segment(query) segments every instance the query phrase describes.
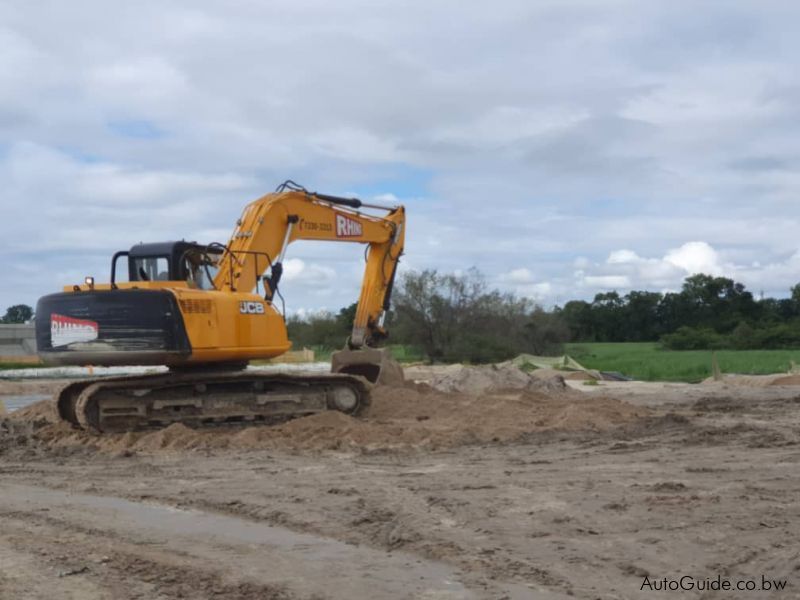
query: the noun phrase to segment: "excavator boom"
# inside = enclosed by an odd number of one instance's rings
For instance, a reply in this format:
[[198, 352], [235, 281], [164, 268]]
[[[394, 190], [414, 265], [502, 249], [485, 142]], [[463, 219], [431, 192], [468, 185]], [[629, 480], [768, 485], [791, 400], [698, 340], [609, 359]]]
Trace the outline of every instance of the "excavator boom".
[[[264, 196], [246, 206], [221, 260], [221, 268], [215, 280], [216, 289], [251, 290], [258, 286], [258, 278], [270, 264], [272, 273], [266, 280], [268, 284], [267, 295], [271, 299], [279, 282], [283, 261], [288, 245], [297, 240], [310, 240], [358, 243], [368, 245], [365, 270], [356, 314], [349, 345], [354, 348], [370, 345], [385, 336], [383, 317], [388, 309], [397, 265], [403, 250], [405, 218], [405, 209], [401, 206], [382, 206], [363, 203], [359, 200], [309, 192], [296, 185], [293, 190]], [[362, 213], [361, 208], [377, 209], [387, 214], [378, 216]]]

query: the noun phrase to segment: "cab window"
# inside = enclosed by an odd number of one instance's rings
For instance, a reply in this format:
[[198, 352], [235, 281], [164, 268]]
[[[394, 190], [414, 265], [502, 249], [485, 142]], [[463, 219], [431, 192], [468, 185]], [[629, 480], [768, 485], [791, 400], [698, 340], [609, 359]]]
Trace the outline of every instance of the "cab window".
[[214, 259], [211, 255], [199, 252], [190, 252], [185, 254], [184, 261], [184, 271], [186, 274], [186, 280], [190, 287], [203, 290], [215, 290], [213, 280], [216, 275], [218, 268]]
[[135, 280], [140, 281], [165, 281], [169, 280], [169, 261], [167, 257], [160, 256], [156, 257], [139, 257], [134, 259], [133, 263]]

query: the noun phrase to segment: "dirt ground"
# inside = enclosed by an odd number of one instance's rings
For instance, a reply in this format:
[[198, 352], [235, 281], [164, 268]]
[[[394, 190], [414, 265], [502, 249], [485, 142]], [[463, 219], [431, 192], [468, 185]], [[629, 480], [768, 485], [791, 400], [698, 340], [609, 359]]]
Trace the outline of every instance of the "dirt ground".
[[[685, 598], [800, 598], [800, 387], [789, 385], [738, 385], [731, 380], [703, 385], [539, 381], [509, 373], [449, 373], [420, 377], [428, 383], [376, 390], [370, 413], [358, 420], [338, 414], [317, 415], [276, 426], [199, 432], [175, 425], [163, 431], [93, 437], [56, 423], [46, 402], [0, 418], [0, 598], [173, 599], [577, 598], [590, 599], [647, 598], [655, 594], [642, 583], [683, 577], [738, 581], [787, 580], [786, 590], [765, 592], [683, 591]], [[0, 396], [48, 392], [59, 383], [0, 381]]]

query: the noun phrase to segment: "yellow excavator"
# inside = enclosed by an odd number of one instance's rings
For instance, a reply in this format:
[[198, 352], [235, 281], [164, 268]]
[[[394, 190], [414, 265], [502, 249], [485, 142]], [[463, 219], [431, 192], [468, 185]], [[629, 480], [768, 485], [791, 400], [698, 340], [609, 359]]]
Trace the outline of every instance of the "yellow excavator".
[[[309, 191], [289, 180], [270, 193], [246, 205], [228, 243], [200, 244], [186, 241], [140, 244], [112, 256], [110, 283], [98, 284], [91, 278], [38, 300], [35, 325], [39, 356], [49, 365], [167, 365], [168, 372], [82, 379], [66, 385], [56, 397], [59, 416], [77, 427], [96, 432], [127, 431], [165, 426], [177, 422], [193, 426], [237, 422], [270, 422], [332, 409], [356, 415], [368, 405], [371, 384], [402, 380], [402, 370], [378, 344], [387, 336], [384, 324], [406, 231], [404, 206], [385, 206]], [[291, 349], [283, 312], [277, 309], [283, 265], [288, 245], [297, 240], [320, 240], [366, 244], [366, 266], [352, 332], [344, 349], [333, 356], [331, 374], [274, 373], [246, 367], [251, 360], [276, 358]], [[122, 260], [127, 272], [117, 269]]]

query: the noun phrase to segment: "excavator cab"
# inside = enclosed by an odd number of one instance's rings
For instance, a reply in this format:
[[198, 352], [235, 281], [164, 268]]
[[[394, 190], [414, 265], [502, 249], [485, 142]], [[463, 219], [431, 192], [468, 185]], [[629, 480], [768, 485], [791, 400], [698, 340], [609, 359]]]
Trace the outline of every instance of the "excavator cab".
[[175, 241], [176, 242], [142, 243], [134, 246], [128, 251], [117, 252], [112, 259], [111, 274], [111, 283], [116, 284], [118, 259], [128, 257], [127, 273], [129, 282], [160, 281], [185, 281], [191, 288], [207, 290], [214, 289], [213, 281], [223, 252], [221, 247], [214, 245], [203, 245], [195, 242]]

